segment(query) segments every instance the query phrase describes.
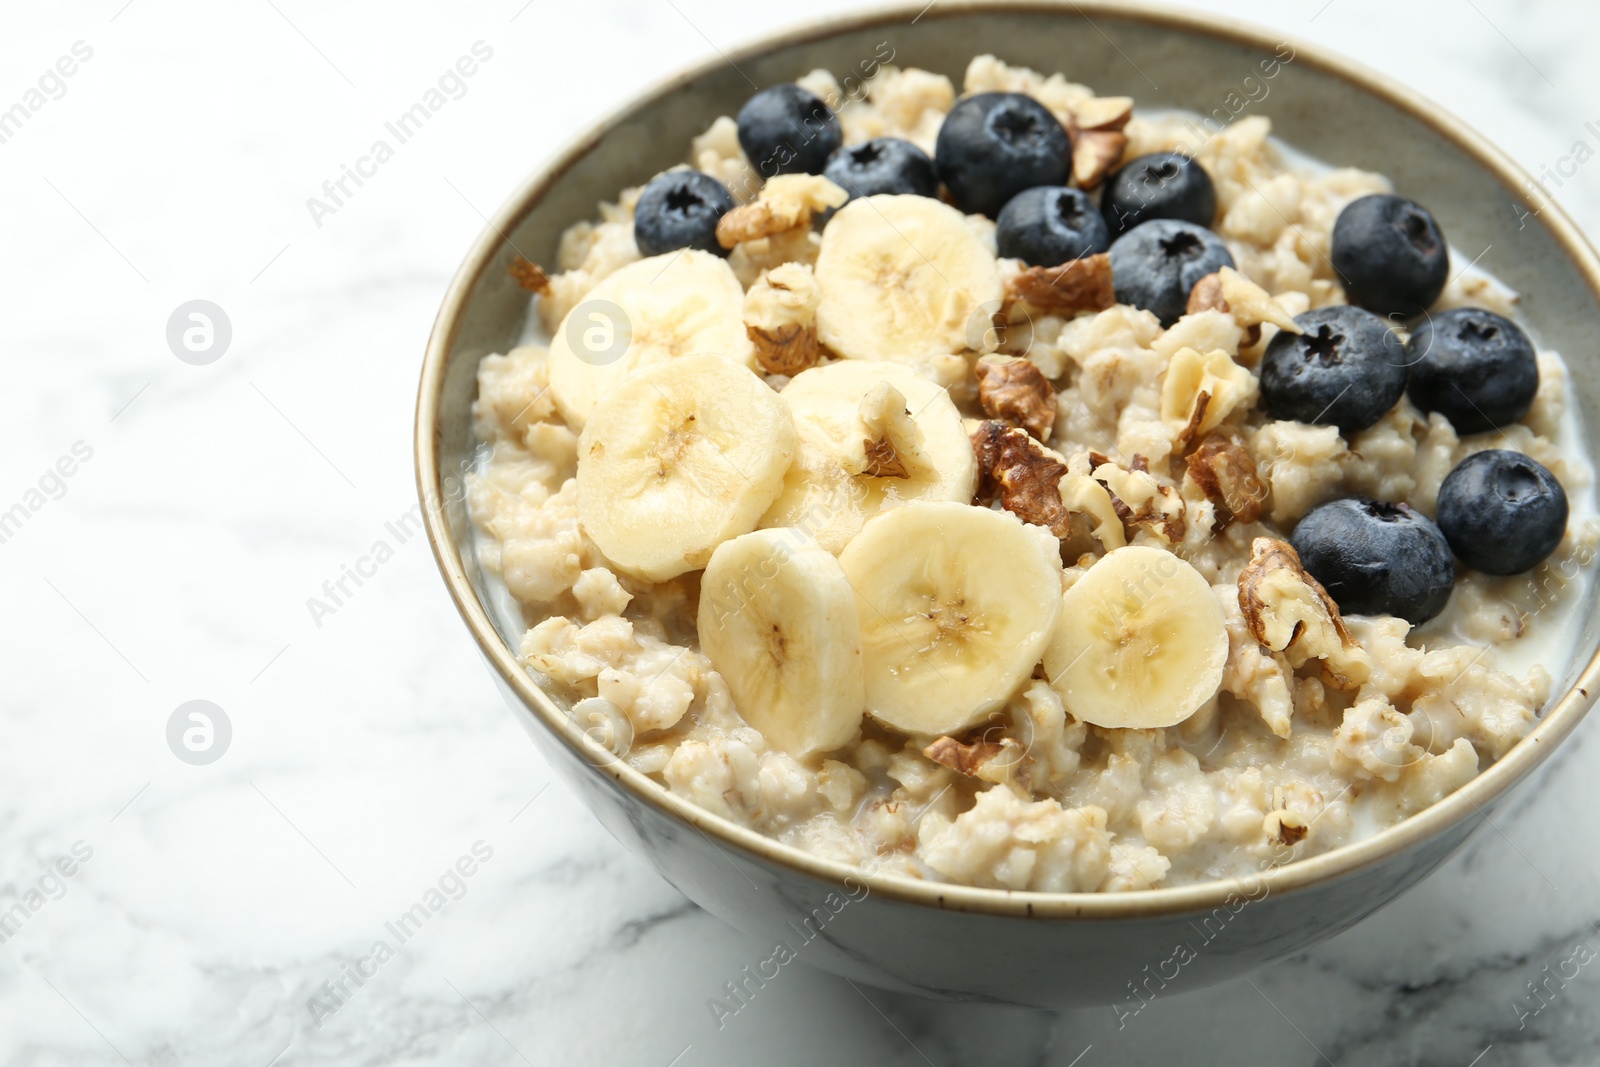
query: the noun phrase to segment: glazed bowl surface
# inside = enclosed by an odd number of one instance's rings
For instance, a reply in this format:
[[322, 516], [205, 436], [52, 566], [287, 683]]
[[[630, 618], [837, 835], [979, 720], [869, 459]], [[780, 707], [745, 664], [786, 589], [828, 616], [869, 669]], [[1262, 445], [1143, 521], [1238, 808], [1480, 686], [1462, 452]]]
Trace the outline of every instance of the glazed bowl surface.
[[[475, 451], [471, 415], [479, 358], [515, 344], [530, 307], [509, 270], [515, 257], [552, 263], [562, 230], [594, 213], [596, 203], [681, 161], [687, 144], [718, 115], [734, 114], [752, 89], [826, 68], [841, 76], [891, 47], [893, 64], [942, 72], [958, 84], [969, 58], [984, 53], [1089, 85], [1102, 95], [1132, 95], [1140, 107], [1267, 115], [1277, 138], [1329, 162], [1386, 173], [1400, 192], [1427, 201], [1460, 252], [1486, 251], [1492, 273], [1521, 294], [1523, 311], [1544, 345], [1566, 355], [1576, 402], [1590, 415], [1600, 410], [1600, 369], [1588, 341], [1600, 314], [1600, 261], [1572, 222], [1509, 159], [1447, 113], [1384, 77], [1305, 42], [1170, 8], [1083, 0], [1077, 3], [916, 3], [804, 26], [705, 63], [646, 92], [550, 159], [508, 198], [472, 247], [448, 289], [425, 354], [417, 410], [414, 460], [429, 536], [448, 589], [507, 701], [536, 744], [609, 830], [697, 904], [764, 943], [784, 946], [803, 961], [879, 987], [931, 996], [1055, 1007], [1130, 1004], [1233, 977], [1321, 942], [1383, 906], [1439, 866], [1580, 722], [1600, 681], [1600, 618], [1585, 604], [1571, 663], [1534, 731], [1501, 760], [1437, 805], [1367, 840], [1241, 879], [1121, 894], [1047, 894], [990, 890], [874, 875], [797, 850], [697, 808], [639, 773], [589, 739], [516, 660], [517, 634], [498, 627], [460, 488]], [[1254, 73], [1286, 43], [1293, 51], [1262, 97]], [[1592, 416], [1585, 427], [1591, 453], [1598, 452]]]

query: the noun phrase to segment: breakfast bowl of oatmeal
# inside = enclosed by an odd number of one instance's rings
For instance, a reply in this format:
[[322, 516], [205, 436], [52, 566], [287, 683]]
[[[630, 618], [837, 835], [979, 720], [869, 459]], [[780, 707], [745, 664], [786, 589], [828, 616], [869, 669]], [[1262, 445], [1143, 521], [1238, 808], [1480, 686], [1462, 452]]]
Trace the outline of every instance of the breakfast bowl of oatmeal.
[[800, 30], [699, 68], [642, 97], [542, 168], [500, 210], [452, 282], [427, 352], [418, 407], [416, 460], [430, 537], [453, 598], [520, 722], [610, 831], [713, 914], [816, 965], [893, 990], [1051, 1007], [1123, 1001], [1215, 982], [1317, 943], [1370, 913], [1436, 868], [1581, 720], [1596, 685], [1593, 559], [1599, 539], [1591, 426], [1600, 395], [1585, 325], [1600, 314], [1600, 270], [1583, 236], [1506, 158], [1448, 116], [1376, 75], [1305, 45], [1187, 15], [1117, 3], [885, 10]]

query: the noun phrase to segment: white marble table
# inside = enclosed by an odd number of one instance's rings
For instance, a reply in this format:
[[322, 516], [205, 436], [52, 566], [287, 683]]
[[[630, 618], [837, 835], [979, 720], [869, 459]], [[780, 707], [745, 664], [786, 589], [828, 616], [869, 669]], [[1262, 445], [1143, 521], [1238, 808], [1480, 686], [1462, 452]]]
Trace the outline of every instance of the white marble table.
[[[12, 5], [0, 45], [0, 110], [21, 101], [29, 115], [0, 142], [6, 387], [0, 390], [0, 514], [18, 504], [0, 547], [0, 917], [14, 916], [0, 956], [0, 1064], [185, 1064], [901, 1064], [1592, 1064], [1600, 1060], [1600, 966], [1577, 966], [1597, 951], [1596, 723], [1458, 859], [1398, 904], [1320, 948], [1243, 981], [1151, 1006], [1121, 1030], [1110, 1010], [1057, 1015], [903, 1000], [796, 967], [719, 1031], [705, 1006], [724, 981], [768, 949], [717, 924], [614, 843], [550, 772], [503, 708], [450, 606], [423, 541], [395, 532], [413, 497], [407, 440], [419, 352], [448, 275], [491, 208], [555, 144], [650, 79], [814, 10], [715, 0], [472, 0], [447, 6], [289, 0], [105, 0]], [[1591, 60], [1600, 9], [1567, 1], [1210, 0], [1219, 19], [1248, 18], [1333, 45], [1441, 100], [1537, 171], [1596, 141], [1600, 70]], [[225, 308], [233, 336], [220, 360], [195, 366], [174, 358], [165, 336], [173, 309], [197, 297]], [[361, 163], [374, 139], [478, 42], [480, 63], [430, 122], [382, 163]], [[174, 757], [166, 733], [174, 708], [197, 698], [223, 708], [233, 735], [222, 759], [194, 767]], [[1600, 171], [1580, 168], [1554, 192], [1594, 232], [1600, 232]], [[448, 903], [401, 943], [385, 927], [442, 885]], [[323, 589], [372, 553], [384, 557], [336, 598]], [[369, 175], [334, 201], [322, 189], [349, 165]]]

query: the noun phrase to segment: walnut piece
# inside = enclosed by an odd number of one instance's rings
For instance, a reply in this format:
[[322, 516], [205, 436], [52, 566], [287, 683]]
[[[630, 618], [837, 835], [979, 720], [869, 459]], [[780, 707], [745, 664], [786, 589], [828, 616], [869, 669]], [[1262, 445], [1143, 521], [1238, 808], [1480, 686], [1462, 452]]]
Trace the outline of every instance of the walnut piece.
[[1228, 303], [1223, 299], [1219, 273], [1213, 272], [1202, 277], [1190, 290], [1184, 314], [1195, 314], [1207, 310], [1229, 311]]
[[1234, 410], [1248, 411], [1259, 397], [1258, 379], [1248, 369], [1237, 364], [1227, 352], [1219, 349], [1203, 355], [1194, 348], [1185, 346], [1172, 355], [1162, 382], [1161, 399], [1161, 415], [1164, 421], [1181, 427], [1174, 441], [1175, 449], [1181, 452], [1189, 443], [1221, 425]]
[[1068, 460], [1068, 472], [1059, 483], [1060, 494], [1064, 505], [1069, 511], [1086, 516], [1093, 524], [1091, 534], [1107, 552], [1127, 545], [1126, 529], [1116, 507], [1116, 501], [1106, 486], [1092, 477], [1092, 461], [1088, 452], [1078, 452]]
[[1035, 364], [1026, 359], [1002, 361], [989, 356], [976, 363], [979, 401], [984, 412], [992, 418], [1019, 425], [1039, 441], [1048, 440], [1058, 411], [1055, 389]]
[[1116, 304], [1109, 255], [1104, 252], [1052, 267], [1030, 267], [1007, 279], [1003, 303], [1006, 310], [1016, 303], [1026, 303], [1048, 314], [1070, 314], [1080, 311], [1103, 311]]
[[809, 222], [809, 213], [800, 204], [756, 200], [728, 211], [718, 222], [716, 233], [717, 241], [723, 248], [730, 249], [742, 242], [751, 241], [796, 229], [802, 224], [802, 217]]
[[906, 405], [905, 397], [888, 382], [881, 382], [864, 396], [857, 409], [865, 432], [863, 441], [864, 461], [858, 473], [876, 477], [909, 478], [914, 470], [926, 470], [931, 466], [921, 448], [921, 434]]
[[1194, 395], [1192, 410], [1188, 421], [1174, 439], [1174, 451], [1181, 455], [1193, 441], [1199, 438], [1206, 428], [1214, 407], [1211, 392], [1202, 389]]
[[804, 326], [793, 323], [783, 324], [769, 330], [746, 322], [747, 335], [755, 346], [759, 365], [769, 374], [792, 376], [816, 363], [821, 353], [814, 326]]
[[1171, 545], [1181, 542], [1187, 529], [1187, 510], [1176, 488], [1158, 481], [1149, 471], [1145, 457], [1136, 455], [1128, 468], [1124, 469], [1103, 455], [1091, 451], [1092, 477], [1107, 489], [1116, 513], [1130, 534], [1134, 526], [1146, 526]]
[[1246, 328], [1246, 334], [1240, 344], [1246, 348], [1260, 338], [1260, 325], [1269, 323], [1297, 335], [1303, 331], [1286, 309], [1263, 289], [1241, 273], [1229, 267], [1222, 268], [1201, 278], [1191, 289], [1186, 307], [1186, 315], [1213, 309], [1230, 314], [1239, 325]]
[[1104, 130], [1084, 130], [1074, 138], [1072, 150], [1072, 176], [1083, 190], [1097, 188], [1120, 162], [1128, 144], [1128, 136], [1120, 131]]
[[1095, 97], [1074, 105], [1071, 116], [1072, 131], [1119, 131], [1125, 128], [1132, 116], [1134, 103], [1132, 97], [1121, 96], [1117, 97]]
[[1344, 623], [1338, 608], [1323, 586], [1303, 568], [1297, 552], [1288, 542], [1260, 536], [1252, 541], [1252, 558], [1238, 576], [1239, 604], [1251, 634], [1262, 647], [1278, 653], [1294, 647], [1306, 657], [1335, 658], [1340, 651], [1356, 644]]
[[1250, 523], [1258, 520], [1268, 491], [1251, 454], [1235, 437], [1220, 433], [1212, 433], [1203, 438], [1198, 447], [1186, 457], [1187, 474], [1217, 508], [1218, 522], [1215, 529], [1219, 531], [1232, 521]]
[[759, 363], [767, 373], [792, 376], [817, 363], [821, 353], [816, 333], [815, 316], [821, 293], [810, 268], [800, 263], [787, 263], [765, 272], [744, 296], [743, 317], [747, 334], [755, 347]]
[[811, 174], [788, 174], [775, 177], [767, 181], [755, 200], [730, 210], [719, 219], [716, 231], [717, 243], [730, 250], [740, 243], [774, 236], [810, 226], [813, 215], [827, 209], [843, 206], [849, 194], [828, 179]]
[[995, 420], [985, 420], [971, 435], [980, 472], [980, 494], [998, 498], [1003, 507], [1026, 522], [1047, 527], [1059, 538], [1070, 537], [1070, 510], [1063, 504], [1059, 484], [1068, 467], [1024, 431]]
[[523, 257], [517, 255], [509, 266], [510, 273], [517, 284], [526, 291], [538, 293], [542, 295], [548, 294], [551, 289], [550, 278], [542, 268]]
[[1263, 828], [1268, 837], [1285, 846], [1292, 846], [1305, 839], [1309, 832], [1309, 825], [1299, 816], [1288, 809], [1270, 811], [1263, 820]]
[[981, 738], [969, 743], [964, 743], [950, 736], [941, 736], [923, 749], [923, 755], [935, 762], [968, 777], [975, 777], [982, 767], [1001, 753], [1003, 745]]
[[896, 452], [891, 442], [886, 438], [864, 441], [866, 460], [861, 473], [876, 477], [909, 478], [909, 471], [905, 463]]

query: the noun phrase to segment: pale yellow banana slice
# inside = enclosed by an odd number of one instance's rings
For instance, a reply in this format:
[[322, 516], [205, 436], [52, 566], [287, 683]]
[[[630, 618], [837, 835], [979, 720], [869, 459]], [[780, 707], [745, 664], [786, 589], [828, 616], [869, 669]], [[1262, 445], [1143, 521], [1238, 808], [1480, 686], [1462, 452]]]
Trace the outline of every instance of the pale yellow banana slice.
[[846, 358], [920, 363], [966, 351], [992, 351], [997, 340], [989, 319], [999, 310], [1002, 291], [995, 254], [975, 233], [961, 212], [930, 197], [882, 194], [853, 200], [835, 214], [823, 232], [815, 273], [821, 297], [817, 312], [818, 336], [825, 345]]
[[783, 402], [755, 373], [721, 356], [688, 356], [625, 377], [595, 408], [578, 442], [577, 487], [580, 524], [610, 562], [630, 574], [658, 582], [704, 566], [718, 544], [752, 530], [783, 487], [783, 476], [796, 450], [795, 426]]
[[634, 262], [606, 277], [566, 315], [552, 339], [548, 358], [550, 393], [561, 415], [574, 430], [582, 430], [596, 402], [628, 372], [691, 354], [713, 354], [753, 368], [755, 352], [742, 320], [744, 292], [726, 260], [699, 250], [683, 250]]
[[838, 558], [856, 593], [862, 633], [868, 714], [890, 726], [911, 734], [952, 734], [973, 725], [1001, 706], [1030, 676], [1055, 626], [1062, 597], [1058, 541], [1043, 528], [1027, 526], [1007, 512], [952, 502], [913, 502], [888, 510], [869, 520]]
[[1047, 677], [1075, 718], [1102, 727], [1145, 729], [1171, 726], [1186, 720], [1215, 695], [1222, 679], [1229, 646], [1223, 610], [1207, 581], [1191, 565], [1169, 551], [1147, 546], [1126, 546], [1106, 554], [1064, 594], [1058, 625], [1043, 658]]
[[755, 531], [722, 543], [712, 555], [701, 580], [697, 627], [702, 648], [726, 682], [743, 717], [778, 748], [800, 758], [846, 745], [860, 728], [865, 700], [860, 629], [855, 595], [836, 558], [798, 528], [780, 528]]
[[783, 492], [762, 520], [762, 526], [794, 526], [804, 529], [829, 551], [838, 553], [869, 517], [898, 502], [928, 499], [970, 503], [976, 488], [976, 460], [959, 411], [945, 390], [904, 365], [885, 361], [848, 360], [800, 372], [780, 394], [793, 416], [799, 440], [799, 453], [784, 479]]

